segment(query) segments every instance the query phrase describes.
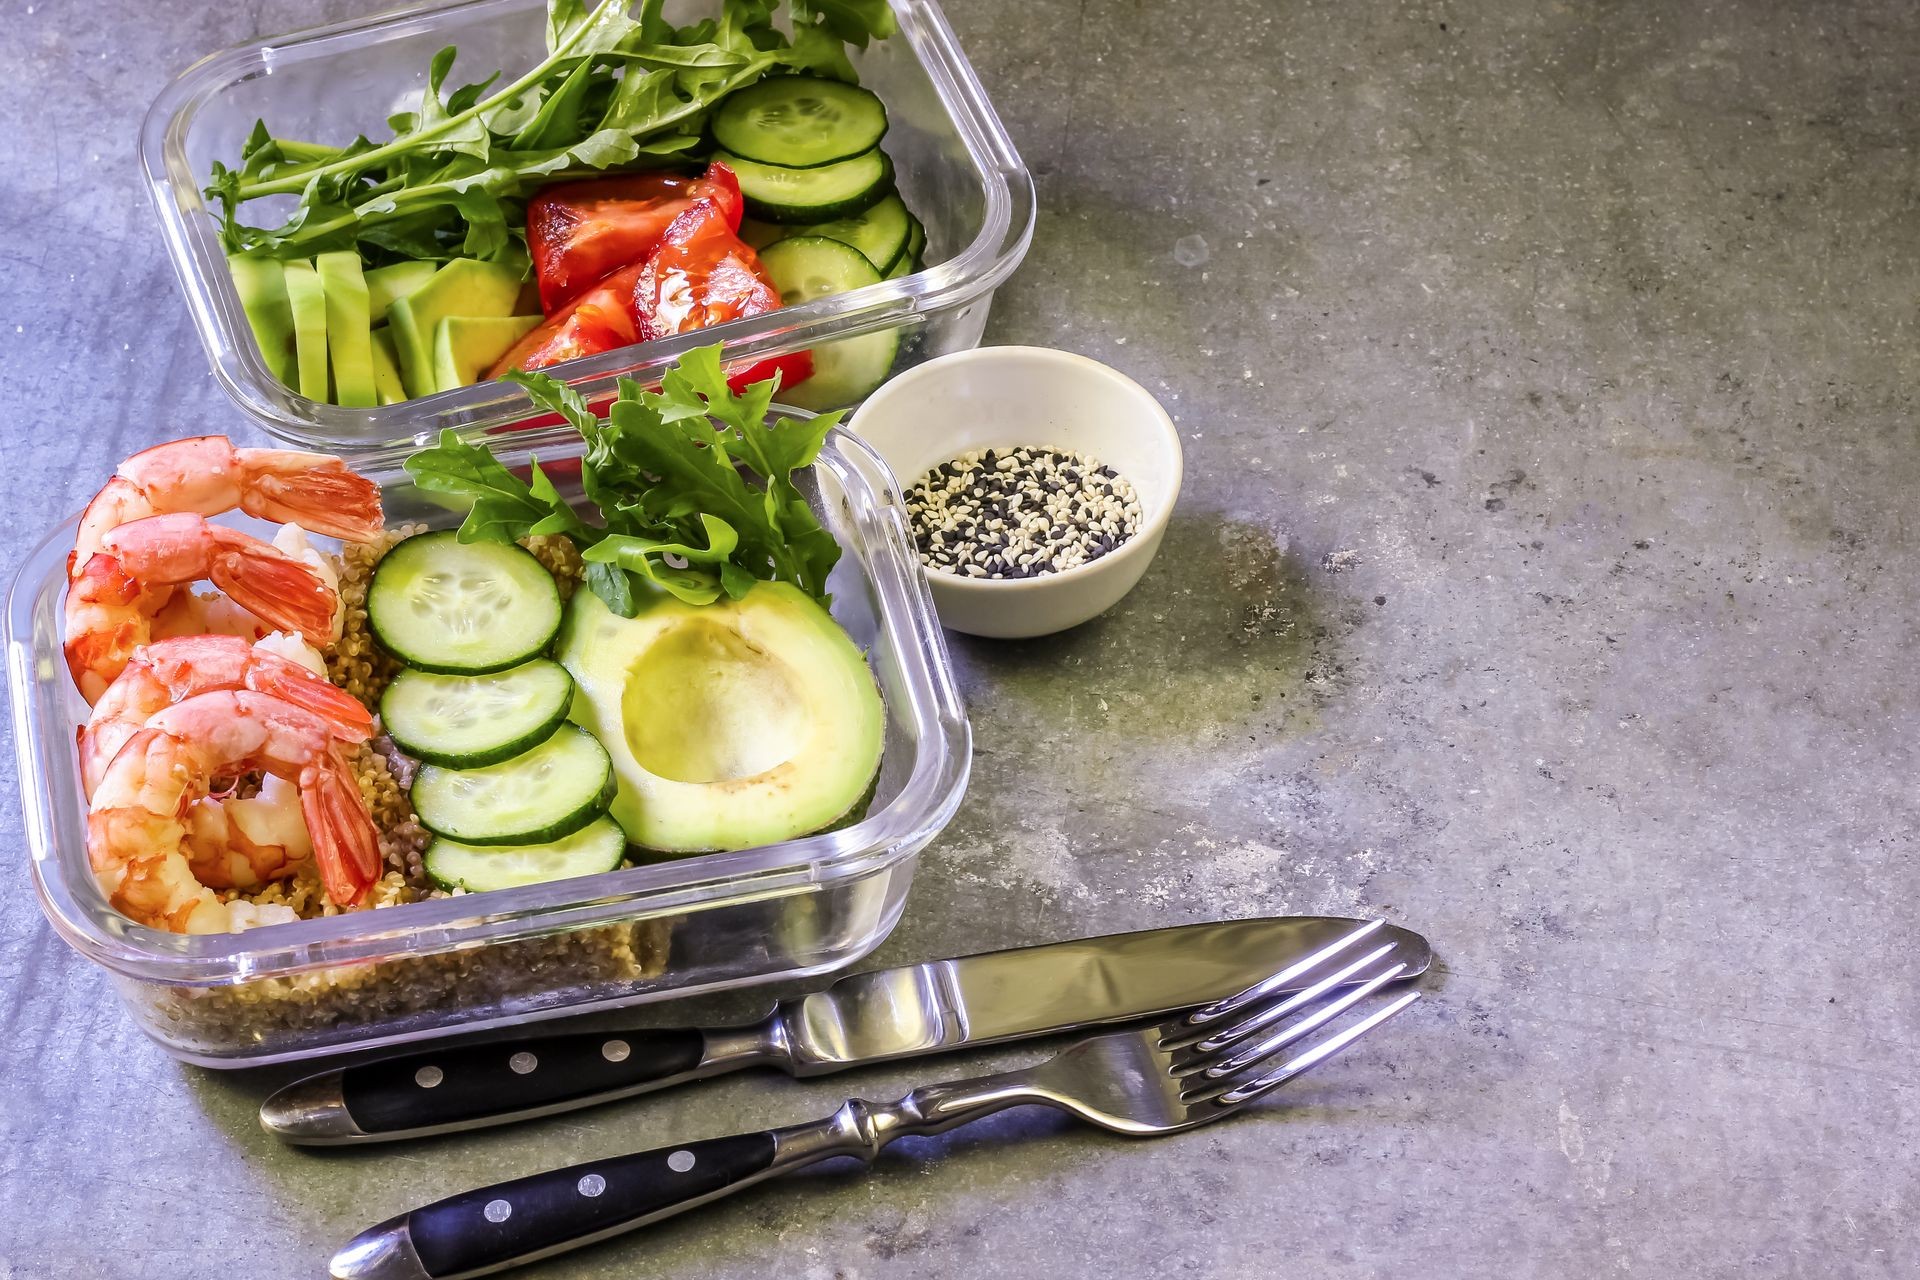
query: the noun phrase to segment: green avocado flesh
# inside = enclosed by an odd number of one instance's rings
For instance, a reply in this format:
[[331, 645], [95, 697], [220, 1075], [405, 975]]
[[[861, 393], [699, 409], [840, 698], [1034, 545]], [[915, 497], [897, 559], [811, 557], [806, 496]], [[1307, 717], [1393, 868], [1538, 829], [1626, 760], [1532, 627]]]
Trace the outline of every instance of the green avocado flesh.
[[378, 328], [370, 334], [371, 355], [377, 402], [381, 406], [403, 402], [407, 397], [390, 331]]
[[522, 337], [541, 322], [541, 316], [488, 317], [449, 316], [441, 319], [436, 326], [434, 349], [434, 390], [444, 391], [472, 384], [478, 380]]
[[369, 298], [358, 252], [347, 250], [318, 254], [314, 263], [323, 289], [329, 358], [332, 370], [335, 403], [349, 407], [373, 407], [377, 402], [370, 334]]
[[831, 826], [864, 799], [880, 764], [886, 718], [873, 676], [858, 646], [811, 597], [787, 583], [759, 582], [742, 599], [692, 607], [660, 592], [643, 597], [637, 617], [619, 618], [590, 590], [575, 591], [555, 653], [577, 682], [571, 718], [597, 736], [611, 755], [618, 786], [611, 813], [634, 845], [669, 854], [742, 849], [798, 837]]
[[421, 260], [408, 260], [365, 271], [365, 281], [369, 295], [370, 322], [376, 325], [384, 323], [393, 302], [415, 292], [431, 280], [439, 269], [437, 263]]
[[433, 347], [439, 320], [450, 316], [473, 317], [510, 317], [521, 292], [521, 272], [473, 258], [448, 261], [425, 285], [394, 301], [388, 311], [388, 321], [405, 387], [410, 396], [419, 397], [435, 393]]
[[268, 368], [275, 378], [290, 386], [297, 380], [294, 323], [286, 287], [284, 270], [280, 261], [261, 258], [234, 258], [229, 260], [230, 270], [245, 313]]
[[330, 399], [330, 373], [328, 359], [326, 303], [323, 285], [312, 264], [304, 261], [289, 261], [283, 264], [286, 290], [292, 314], [296, 346], [297, 389], [301, 395], [315, 401], [326, 402]]

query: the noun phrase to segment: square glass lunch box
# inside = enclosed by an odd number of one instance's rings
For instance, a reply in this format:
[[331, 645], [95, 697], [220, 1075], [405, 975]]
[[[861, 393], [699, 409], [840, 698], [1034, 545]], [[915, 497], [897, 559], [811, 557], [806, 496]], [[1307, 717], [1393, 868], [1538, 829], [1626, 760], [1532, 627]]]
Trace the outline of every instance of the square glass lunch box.
[[[445, 7], [408, 9], [228, 50], [194, 64], [161, 93], [144, 121], [140, 151], [168, 250], [217, 380], [240, 407], [278, 438], [320, 448], [352, 449], [422, 438], [443, 428], [482, 428], [519, 421], [531, 413], [526, 393], [510, 383], [483, 383], [376, 409], [344, 408], [307, 399], [272, 377], [254, 342], [201, 192], [215, 160], [233, 163], [257, 118], [281, 135], [321, 140], [381, 135], [387, 115], [410, 108], [435, 52], [451, 44], [460, 50], [450, 82], [460, 83], [532, 63], [543, 49], [545, 0], [475, 0]], [[924, 271], [702, 331], [609, 352], [554, 369], [590, 400], [611, 395], [622, 375], [652, 382], [683, 351], [721, 340], [728, 360], [762, 358], [817, 346], [832, 339], [895, 329], [900, 339], [894, 370], [979, 343], [993, 290], [1019, 265], [1035, 221], [1033, 183], [934, 0], [889, 0], [899, 24], [898, 34], [850, 53], [863, 83], [883, 98], [892, 124], [883, 145], [896, 164], [898, 189], [929, 232]], [[683, 24], [711, 11], [703, 0], [668, 0], [668, 17]], [[264, 201], [249, 206], [255, 220], [285, 216]]]
[[[877, 455], [850, 433], [834, 429], [807, 484], [808, 498], [845, 551], [830, 580], [834, 616], [867, 654], [888, 712], [883, 760], [874, 796], [862, 820], [840, 829], [760, 848], [655, 862], [593, 876], [367, 910], [230, 934], [187, 936], [141, 927], [109, 906], [90, 871], [74, 732], [87, 713], [61, 654], [65, 571], [76, 521], [62, 523], [28, 556], [11, 587], [4, 623], [16, 753], [31, 870], [43, 909], [62, 938], [107, 971], [138, 1026], [176, 1056], [211, 1067], [261, 1064], [829, 971], [863, 956], [887, 935], [901, 912], [919, 852], [951, 818], [963, 794], [970, 761], [969, 730], [893, 481]], [[401, 465], [411, 445], [349, 455], [348, 462], [383, 486], [387, 523], [453, 527], [461, 514], [412, 486]], [[557, 480], [583, 448], [577, 435], [548, 428], [520, 432], [493, 445], [507, 466], [524, 466], [536, 452]]]

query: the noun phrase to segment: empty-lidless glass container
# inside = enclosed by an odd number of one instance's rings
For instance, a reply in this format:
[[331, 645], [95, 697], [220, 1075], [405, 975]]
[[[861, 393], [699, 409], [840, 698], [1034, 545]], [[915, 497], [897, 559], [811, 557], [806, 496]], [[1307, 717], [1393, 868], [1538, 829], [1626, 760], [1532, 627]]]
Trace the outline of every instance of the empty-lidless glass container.
[[[7, 602], [5, 637], [22, 805], [35, 885], [44, 910], [61, 937], [106, 970], [140, 1028], [178, 1057], [210, 1066], [252, 1065], [824, 972], [856, 960], [883, 940], [901, 913], [918, 853], [950, 819], [963, 793], [971, 754], [968, 727], [893, 482], [876, 455], [856, 437], [835, 429], [806, 487], [824, 523], [845, 550], [830, 582], [834, 616], [867, 653], [888, 713], [881, 775], [864, 818], [844, 828], [755, 849], [655, 862], [587, 877], [360, 911], [230, 934], [187, 936], [137, 925], [107, 904], [89, 867], [75, 731], [87, 713], [62, 656], [62, 606], [74, 521], [56, 527], [20, 568]], [[401, 465], [410, 447], [394, 446], [347, 459], [383, 485], [388, 523], [457, 524], [460, 515], [412, 487]], [[571, 433], [537, 428], [494, 448], [509, 466], [578, 458], [581, 441]]]
[[[455, 82], [533, 64], [543, 52], [544, 0], [477, 0], [447, 7], [406, 10], [250, 45], [209, 56], [183, 73], [158, 97], [143, 125], [141, 156], [172, 261], [217, 379], [236, 403], [276, 437], [320, 448], [351, 449], [422, 438], [443, 428], [486, 428], [519, 422], [531, 413], [526, 393], [510, 383], [487, 382], [375, 409], [342, 408], [303, 397], [270, 374], [252, 336], [201, 191], [216, 160], [233, 165], [257, 118], [279, 135], [320, 141], [382, 136], [386, 117], [415, 103], [433, 55], [448, 44], [459, 48]], [[851, 54], [860, 79], [884, 100], [892, 123], [883, 145], [895, 162], [899, 191], [929, 233], [924, 271], [695, 333], [624, 348], [554, 369], [590, 400], [611, 395], [622, 375], [650, 382], [685, 350], [723, 339], [726, 359], [757, 359], [818, 346], [836, 338], [895, 329], [901, 337], [895, 370], [978, 344], [993, 291], [1016, 268], [1030, 240], [1034, 216], [1033, 183], [934, 0], [891, 0], [899, 33]], [[669, 0], [668, 17], [686, 23], [713, 11], [703, 0]], [[249, 207], [249, 221], [277, 221], [266, 210]]]

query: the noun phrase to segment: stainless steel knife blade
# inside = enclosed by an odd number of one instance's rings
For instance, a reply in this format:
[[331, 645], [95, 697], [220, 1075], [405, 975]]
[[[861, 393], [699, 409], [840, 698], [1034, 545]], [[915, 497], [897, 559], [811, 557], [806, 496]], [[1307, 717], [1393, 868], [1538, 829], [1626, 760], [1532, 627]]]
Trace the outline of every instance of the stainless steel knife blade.
[[[1361, 921], [1333, 917], [1277, 917], [1195, 924], [1038, 945], [850, 975], [821, 991], [781, 1004], [774, 1015], [784, 1030], [797, 1075], [814, 1075], [858, 1065], [1156, 1015], [1228, 996], [1264, 976], [1288, 956], [1306, 956], [1351, 932]], [[1404, 963], [1409, 978], [1425, 973], [1431, 957], [1426, 939], [1408, 930], [1382, 924], [1372, 946], [1391, 941], [1396, 949], [1382, 964]]]
[[753, 1066], [773, 1066], [802, 1077], [866, 1064], [1148, 1017], [1226, 997], [1292, 963], [1294, 967], [1273, 991], [1300, 991], [1371, 951], [1385, 951], [1355, 982], [1398, 962], [1406, 979], [1427, 970], [1431, 951], [1422, 936], [1393, 926], [1335, 917], [1278, 917], [1197, 924], [1032, 946], [851, 975], [818, 992], [780, 1002], [764, 1020], [745, 1026], [569, 1032], [432, 1048], [322, 1073], [286, 1087], [263, 1103], [260, 1118], [265, 1129], [290, 1142], [317, 1145], [386, 1141], [491, 1125], [583, 1107]]

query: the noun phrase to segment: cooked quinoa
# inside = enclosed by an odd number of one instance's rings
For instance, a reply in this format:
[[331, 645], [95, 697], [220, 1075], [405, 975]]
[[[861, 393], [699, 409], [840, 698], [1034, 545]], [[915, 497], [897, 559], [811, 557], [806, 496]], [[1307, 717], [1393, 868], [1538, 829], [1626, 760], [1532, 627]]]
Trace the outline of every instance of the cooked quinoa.
[[[629, 993], [636, 982], [665, 973], [673, 920], [644, 919], [488, 945], [248, 981], [230, 986], [141, 988], [140, 994], [173, 1039], [224, 1054], [242, 1044], [269, 1045], [288, 1037], [304, 1038], [316, 1030], [378, 1024], [382, 1031], [398, 1032], [413, 1014], [435, 1027], [463, 1008], [481, 1016], [517, 1009], [530, 1010]], [[261, 907], [287, 907], [304, 920], [462, 895], [436, 888], [424, 873], [423, 856], [431, 837], [412, 809], [407, 789], [416, 765], [382, 734], [353, 750], [350, 764], [376, 826], [386, 869], [360, 905], [341, 908], [327, 896], [313, 860], [302, 862], [291, 877], [229, 897]], [[323, 654], [330, 679], [377, 713], [379, 697], [402, 665], [379, 649], [369, 629], [365, 604], [370, 578], [381, 559], [398, 543], [427, 529], [417, 524], [394, 527], [374, 542], [348, 544], [336, 558], [343, 611], [341, 638]], [[583, 579], [584, 565], [571, 539], [552, 534], [524, 539], [523, 544], [553, 574], [564, 601]]]
[[[298, 865], [294, 875], [254, 891], [228, 895], [261, 906], [286, 906], [305, 919], [451, 896], [427, 879], [422, 858], [432, 835], [418, 822], [407, 793], [416, 764], [383, 735], [353, 750], [350, 764], [374, 822], [387, 871], [358, 907], [344, 908], [328, 899], [311, 859]], [[371, 542], [346, 544], [334, 560], [339, 576], [342, 622], [341, 637], [323, 653], [329, 679], [378, 714], [379, 697], [403, 665], [379, 647], [369, 627], [366, 603], [368, 587], [377, 565], [399, 542], [427, 531], [425, 524], [396, 525]], [[534, 535], [521, 542], [554, 577], [564, 603], [584, 576], [584, 563], [573, 541], [562, 535]]]

